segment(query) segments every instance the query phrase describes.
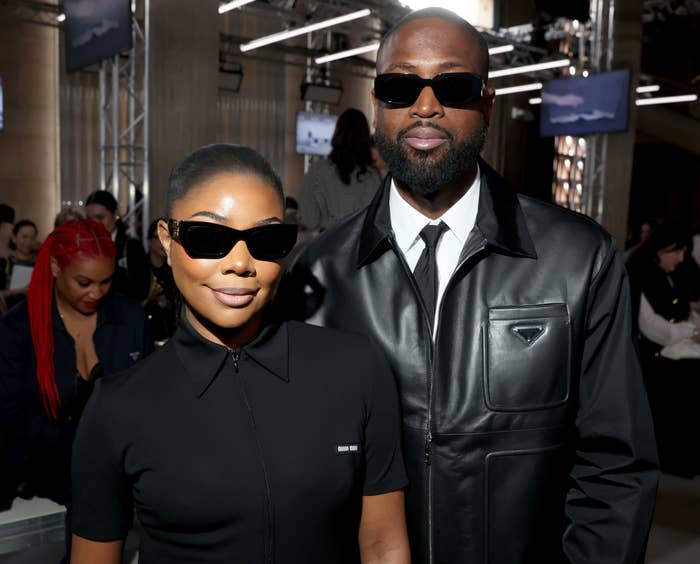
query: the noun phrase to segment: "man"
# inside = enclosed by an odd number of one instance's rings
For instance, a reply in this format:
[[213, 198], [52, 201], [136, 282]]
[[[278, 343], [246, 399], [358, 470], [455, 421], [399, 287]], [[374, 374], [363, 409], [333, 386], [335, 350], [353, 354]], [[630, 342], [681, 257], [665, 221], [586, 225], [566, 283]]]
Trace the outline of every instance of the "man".
[[587, 217], [511, 193], [494, 171], [479, 159], [495, 94], [483, 84], [488, 74], [488, 52], [483, 39], [471, 26], [448, 11], [429, 9], [412, 13], [386, 35], [379, 50], [373, 98], [377, 144], [392, 173], [370, 206], [314, 240], [292, 267], [280, 294], [281, 304], [303, 306], [294, 316], [374, 336], [392, 364], [402, 400], [404, 453], [409, 474], [406, 509], [414, 564], [642, 563], [658, 477], [654, 437], [631, 334], [629, 295], [624, 269], [609, 235]]

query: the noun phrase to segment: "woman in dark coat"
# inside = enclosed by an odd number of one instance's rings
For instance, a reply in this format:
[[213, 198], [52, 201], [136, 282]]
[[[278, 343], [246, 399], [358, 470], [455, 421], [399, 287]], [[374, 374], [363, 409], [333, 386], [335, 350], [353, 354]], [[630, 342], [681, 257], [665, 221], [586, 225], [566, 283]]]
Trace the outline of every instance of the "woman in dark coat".
[[91, 220], [76, 220], [65, 223], [54, 230], [42, 245], [32, 274], [27, 300], [15, 306], [0, 321], [0, 436], [7, 441], [3, 448], [3, 498], [9, 503], [15, 495], [45, 497], [67, 507], [67, 534], [70, 539], [70, 469], [71, 449], [78, 421], [95, 382], [101, 375], [122, 371], [152, 351], [152, 344], [145, 314], [139, 304], [123, 296], [109, 293], [114, 267], [114, 245], [102, 224]]

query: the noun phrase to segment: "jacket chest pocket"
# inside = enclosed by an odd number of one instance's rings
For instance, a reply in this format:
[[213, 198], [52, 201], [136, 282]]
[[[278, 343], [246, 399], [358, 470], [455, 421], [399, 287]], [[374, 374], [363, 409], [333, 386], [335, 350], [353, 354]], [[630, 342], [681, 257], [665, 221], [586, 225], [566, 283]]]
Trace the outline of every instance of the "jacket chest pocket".
[[571, 326], [567, 305], [563, 303], [491, 308], [484, 338], [484, 390], [486, 406], [493, 411], [521, 411], [553, 408], [566, 403], [569, 395], [570, 376]]

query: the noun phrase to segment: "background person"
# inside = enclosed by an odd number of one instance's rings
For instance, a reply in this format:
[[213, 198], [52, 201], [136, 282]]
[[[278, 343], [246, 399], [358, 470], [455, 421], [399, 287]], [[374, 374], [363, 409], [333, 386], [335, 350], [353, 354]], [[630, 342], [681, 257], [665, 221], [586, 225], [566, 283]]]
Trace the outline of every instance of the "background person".
[[377, 56], [377, 74], [372, 95], [376, 121], [375, 141], [391, 173], [368, 209], [348, 218], [309, 243], [296, 260], [280, 298], [292, 316], [373, 337], [388, 358], [398, 382], [402, 406], [404, 452], [410, 484], [406, 492], [408, 530], [414, 562], [433, 564], [642, 562], [652, 516], [658, 476], [653, 429], [635, 350], [624, 266], [609, 235], [587, 217], [514, 193], [480, 157], [495, 95], [485, 83], [489, 71], [488, 48], [481, 34], [451, 11], [433, 8], [412, 12], [383, 37]]
[[403, 512], [403, 488], [406, 482], [400, 451], [398, 403], [390, 371], [381, 355], [364, 338], [296, 323], [274, 323], [270, 318], [269, 305], [281, 271], [280, 262], [295, 244], [296, 226], [283, 224], [284, 204], [281, 182], [268, 163], [252, 149], [231, 145], [212, 145], [198, 149], [178, 163], [170, 175], [167, 207], [170, 220], [159, 222], [158, 231], [184, 303], [185, 314], [174, 337], [145, 362], [117, 378], [102, 379], [85, 412], [75, 445], [73, 467], [75, 516], [73, 564], [118, 563], [134, 510], [143, 529], [140, 564], [167, 562], [385, 563], [407, 564], [409, 559]]
[[371, 149], [372, 142], [366, 117], [360, 110], [350, 108], [346, 110], [339, 116], [331, 142], [332, 149], [327, 159], [320, 160], [313, 164], [303, 179], [299, 191], [299, 212], [300, 222], [306, 229], [316, 232], [322, 231], [346, 216], [365, 207], [370, 201], [380, 186], [381, 180], [378, 171], [373, 168]]
[[150, 323], [155, 344], [163, 345], [173, 334], [176, 328], [176, 317], [178, 300], [177, 291], [171, 268], [167, 261], [167, 255], [157, 233], [158, 222], [165, 218], [160, 218], [153, 221], [149, 226], [147, 235], [148, 239], [148, 255], [151, 273], [149, 292], [144, 302], [144, 307]]
[[15, 221], [15, 210], [10, 206], [0, 202], [0, 258], [8, 258], [10, 251], [9, 243], [10, 244], [12, 228]]
[[698, 381], [700, 358], [668, 358], [666, 354], [676, 356], [667, 347], [675, 347], [684, 342], [700, 343], [700, 315], [692, 310], [688, 295], [688, 282], [695, 281], [695, 291], [700, 290], [695, 279], [679, 279], [677, 275], [686, 255], [689, 237], [685, 230], [672, 221], [667, 221], [659, 225], [628, 262], [635, 315], [638, 321], [641, 359], [653, 414], [662, 470], [691, 478], [700, 473], [700, 455], [696, 448], [692, 448], [700, 431], [700, 419], [697, 415], [696, 403], [700, 388]]
[[127, 226], [119, 219], [117, 201], [109, 191], [99, 190], [90, 194], [85, 202], [85, 212], [87, 217], [101, 222], [110, 234], [116, 248], [116, 266], [113, 284], [114, 290], [142, 302], [147, 297], [150, 283], [150, 268], [143, 248], [140, 241], [127, 235]]
[[9, 256], [5, 258], [0, 257], [0, 300], [4, 302], [5, 311], [26, 298], [28, 288], [28, 284], [12, 287], [13, 271], [16, 265], [26, 269], [33, 268], [36, 258], [38, 229], [32, 220], [24, 219], [14, 224], [11, 231], [11, 235]]
[[0, 433], [7, 441], [3, 465], [4, 497], [11, 502], [21, 482], [23, 497], [45, 497], [68, 507], [66, 525], [67, 543], [70, 539], [70, 461], [72, 444], [78, 420], [95, 381], [102, 375], [122, 371], [153, 350], [145, 316], [140, 306], [126, 297], [109, 293], [114, 267], [114, 245], [101, 223], [89, 220], [75, 220], [61, 225], [50, 234], [42, 246], [33, 271], [27, 299], [0, 318]]

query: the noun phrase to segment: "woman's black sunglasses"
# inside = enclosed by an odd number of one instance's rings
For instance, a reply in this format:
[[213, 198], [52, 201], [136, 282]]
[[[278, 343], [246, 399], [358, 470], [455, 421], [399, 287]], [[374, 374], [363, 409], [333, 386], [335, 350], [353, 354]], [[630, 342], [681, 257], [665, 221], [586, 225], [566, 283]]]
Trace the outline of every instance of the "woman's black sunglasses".
[[244, 230], [238, 230], [214, 223], [198, 221], [183, 221], [168, 219], [168, 227], [171, 237], [180, 244], [191, 258], [202, 259], [217, 259], [225, 257], [233, 248], [236, 243], [241, 240], [245, 241], [248, 250], [254, 259], [272, 261], [281, 259], [290, 253], [296, 243], [298, 226], [291, 224], [273, 224], [256, 227]]
[[454, 107], [462, 107], [479, 99], [483, 96], [486, 86], [480, 75], [464, 72], [440, 73], [431, 79], [425, 79], [411, 73], [393, 73], [379, 74], [374, 81], [374, 93], [377, 99], [391, 106], [400, 107], [411, 106], [418, 98], [423, 89], [427, 86], [431, 87], [437, 99], [443, 106]]

